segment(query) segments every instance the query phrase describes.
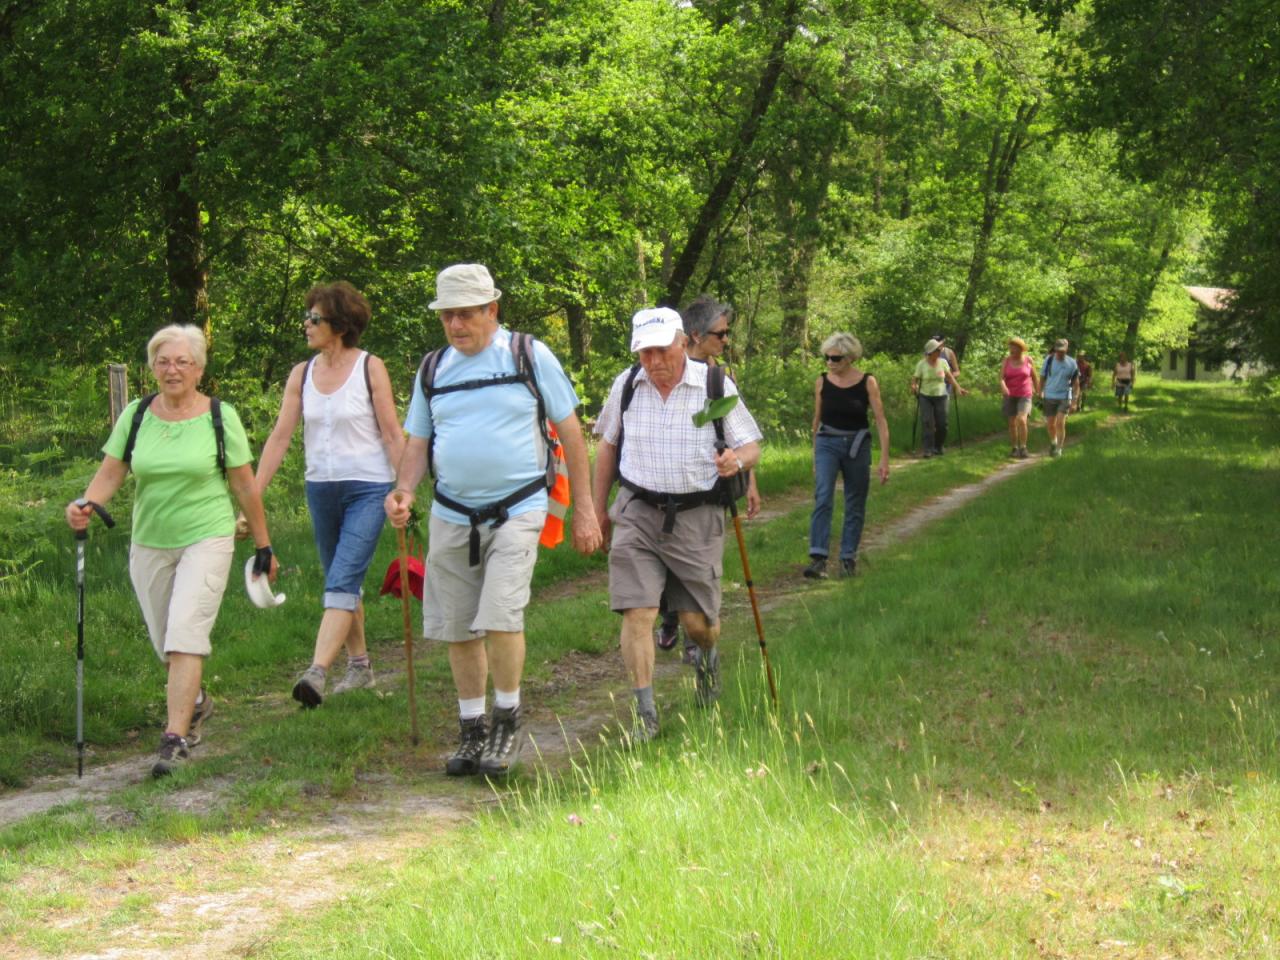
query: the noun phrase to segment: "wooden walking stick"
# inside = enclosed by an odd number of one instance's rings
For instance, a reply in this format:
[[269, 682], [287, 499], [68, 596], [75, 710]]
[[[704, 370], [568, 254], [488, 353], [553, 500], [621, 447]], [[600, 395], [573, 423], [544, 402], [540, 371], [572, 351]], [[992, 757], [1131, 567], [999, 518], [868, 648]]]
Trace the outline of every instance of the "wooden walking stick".
[[735, 500], [729, 499], [729, 505], [741, 558], [745, 582], [748, 590], [758, 637], [758, 642], [765, 668], [772, 704], [776, 710], [778, 702], [777, 690], [768, 655], [760, 610], [750, 570], [748, 556], [744, 538], [742, 524]]
[[408, 551], [404, 527], [398, 527], [397, 531], [399, 558], [400, 591], [407, 670], [408, 694], [411, 724], [411, 742], [416, 746], [419, 742], [419, 733], [417, 712], [413, 641], [410, 610], [410, 595], [408, 565]]

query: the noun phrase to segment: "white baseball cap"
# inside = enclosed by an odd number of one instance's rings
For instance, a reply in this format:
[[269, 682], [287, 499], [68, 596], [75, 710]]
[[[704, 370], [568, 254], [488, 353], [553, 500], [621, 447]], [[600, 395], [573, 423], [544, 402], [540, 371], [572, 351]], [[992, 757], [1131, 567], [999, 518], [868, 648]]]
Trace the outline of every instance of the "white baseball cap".
[[683, 332], [683, 323], [678, 312], [667, 307], [641, 309], [633, 315], [631, 344], [630, 349], [634, 353], [647, 348], [670, 346], [675, 340], [677, 335]]
[[436, 299], [427, 306], [432, 310], [481, 306], [497, 301], [503, 293], [496, 288], [489, 270], [481, 264], [456, 264], [441, 270], [437, 276]]

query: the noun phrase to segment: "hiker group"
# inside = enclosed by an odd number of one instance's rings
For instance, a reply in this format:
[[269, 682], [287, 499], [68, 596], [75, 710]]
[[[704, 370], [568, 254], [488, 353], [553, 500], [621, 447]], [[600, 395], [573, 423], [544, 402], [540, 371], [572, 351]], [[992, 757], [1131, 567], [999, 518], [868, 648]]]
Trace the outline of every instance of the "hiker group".
[[[460, 263], [440, 271], [430, 309], [437, 312], [447, 344], [421, 359], [402, 425], [386, 365], [358, 346], [371, 317], [368, 300], [346, 281], [316, 286], [307, 293], [302, 328], [311, 357], [290, 370], [276, 421], [254, 472], [247, 436], [235, 409], [199, 391], [206, 362], [205, 334], [196, 326], [165, 326], [150, 339], [146, 351], [157, 390], [125, 407], [103, 449], [104, 458], [83, 496], [66, 506], [66, 521], [82, 537], [93, 514], [135, 473], [130, 575], [154, 649], [167, 668], [167, 720], [151, 773], [161, 777], [188, 761], [215, 706], [202, 680], [211, 632], [228, 581], [236, 537], [252, 537], [256, 549], [244, 568], [248, 594], [260, 607], [284, 601], [271, 592], [278, 568], [261, 499], [302, 424], [306, 499], [325, 580], [311, 661], [293, 683], [292, 695], [305, 709], [375, 683], [364, 626], [363, 584], [385, 521], [402, 530], [415, 519], [419, 486], [429, 473], [433, 482], [424, 565], [402, 571], [423, 599], [422, 635], [445, 644], [458, 704], [459, 742], [444, 766], [449, 775], [505, 776], [518, 764], [524, 737], [525, 613], [538, 546], [560, 543], [572, 497], [570, 542], [582, 554], [609, 549], [609, 606], [621, 616], [620, 649], [635, 695], [628, 741], [645, 743], [662, 729], [653, 687], [655, 649], [670, 650], [684, 637], [683, 659], [695, 669], [694, 700], [705, 707], [721, 693], [718, 647], [727, 508], [734, 519], [748, 591], [755, 600], [736, 506], [743, 498], [748, 519], [762, 508], [756, 476], [762, 433], [720, 360], [731, 332], [732, 308], [702, 295], [680, 312], [665, 306], [639, 310], [631, 320], [632, 366], [617, 372], [597, 421], [594, 473], [572, 382], [546, 344], [499, 324], [500, 292], [485, 266]], [[877, 379], [858, 367], [863, 349], [856, 337], [840, 331], [822, 343], [825, 371], [815, 380], [812, 428], [815, 488], [805, 577], [826, 578], [837, 476], [844, 479], [844, 509], [838, 573], [854, 576], [871, 478], [871, 422], [875, 422], [882, 485], [890, 476], [889, 433]], [[1042, 393], [1053, 457], [1065, 445], [1065, 419], [1092, 372], [1060, 339], [1038, 373], [1021, 339], [1013, 337], [1000, 376], [1014, 457], [1026, 457], [1027, 418], [1033, 394]], [[951, 399], [965, 396], [956, 356], [940, 333], [929, 340], [912, 376], [928, 458], [944, 454]], [[1116, 394], [1126, 402], [1134, 374], [1132, 363], [1115, 369]], [[345, 649], [345, 671], [332, 684], [330, 674]]]
[[[719, 696], [718, 640], [726, 498], [750, 495], [749, 512], [758, 511], [759, 495], [747, 477], [759, 459], [762, 434], [712, 350], [698, 355], [698, 342], [725, 342], [730, 308], [700, 297], [683, 316], [671, 308], [642, 309], [632, 319], [633, 366], [618, 373], [596, 427], [600, 439], [593, 478], [572, 382], [545, 343], [499, 325], [500, 291], [482, 265], [458, 264], [439, 272], [434, 301], [448, 345], [425, 356], [418, 370], [402, 428], [385, 364], [358, 347], [371, 316], [367, 299], [345, 281], [316, 287], [307, 294], [302, 328], [313, 357], [293, 367], [255, 475], [244, 429], [233, 407], [199, 392], [208, 347], [199, 327], [176, 325], [157, 331], [146, 348], [157, 391], [125, 407], [103, 449], [104, 458], [82, 497], [66, 505], [66, 522], [80, 534], [133, 470], [136, 480], [129, 571], [153, 645], [167, 669], [167, 718], [151, 774], [163, 777], [189, 760], [215, 704], [201, 680], [211, 632], [229, 577], [236, 535], [252, 537], [256, 549], [244, 572], [250, 597], [266, 605], [278, 570], [261, 496], [280, 466], [299, 423], [303, 425], [306, 498], [326, 582], [311, 664], [296, 678], [291, 696], [306, 708], [375, 683], [364, 630], [362, 586], [385, 520], [400, 529], [409, 524], [423, 477], [434, 477], [422, 594], [424, 637], [445, 643], [458, 699], [459, 740], [445, 767], [449, 775], [505, 776], [516, 766], [524, 739], [521, 687], [525, 656], [524, 617], [538, 544], [560, 540], [572, 491], [571, 544], [586, 555], [610, 543], [610, 606], [622, 616], [621, 645], [636, 697], [630, 741], [648, 741], [661, 729], [653, 691], [653, 629], [659, 610], [672, 616], [695, 645], [696, 702], [707, 705]], [[347, 669], [330, 688], [329, 672], [345, 647]], [[606, 511], [613, 484], [621, 491]], [[234, 516], [227, 489], [241, 506]]]

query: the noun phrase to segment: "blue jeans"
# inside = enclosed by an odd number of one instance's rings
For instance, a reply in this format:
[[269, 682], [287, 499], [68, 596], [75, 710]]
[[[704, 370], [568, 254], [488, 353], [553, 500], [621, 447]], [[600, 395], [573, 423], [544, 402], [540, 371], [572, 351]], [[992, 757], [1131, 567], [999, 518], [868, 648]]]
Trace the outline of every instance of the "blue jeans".
[[395, 484], [352, 480], [350, 481], [306, 482], [305, 489], [317, 548], [325, 575], [324, 607], [355, 611], [360, 597], [363, 580], [373, 557], [385, 519], [384, 500]]
[[826, 557], [828, 553], [837, 474], [843, 474], [845, 504], [840, 553], [841, 560], [853, 559], [856, 555], [864, 522], [866, 500], [870, 484], [871, 437], [868, 433], [863, 439], [859, 450], [853, 457], [849, 455], [852, 437], [819, 436], [815, 439], [815, 503], [811, 521], [809, 554]]

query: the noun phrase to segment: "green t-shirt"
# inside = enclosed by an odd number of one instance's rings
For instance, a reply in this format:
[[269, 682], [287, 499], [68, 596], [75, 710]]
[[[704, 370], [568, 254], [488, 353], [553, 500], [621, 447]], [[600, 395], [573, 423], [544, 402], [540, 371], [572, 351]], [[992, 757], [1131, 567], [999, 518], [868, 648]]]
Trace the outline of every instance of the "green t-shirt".
[[918, 363], [914, 372], [915, 378], [919, 380], [919, 393], [923, 396], [937, 397], [946, 395], [946, 386], [945, 373], [950, 371], [950, 366], [944, 358], [939, 357], [936, 366], [929, 364], [927, 358], [922, 358]]
[[[215, 433], [210, 412], [184, 421], [171, 422], [160, 419], [148, 408], [140, 425], [132, 456], [132, 467], [136, 480], [132, 542], [161, 550], [184, 547], [212, 537], [229, 536], [234, 534], [234, 513], [226, 483], [217, 464]], [[238, 415], [230, 405], [221, 403], [227, 469], [251, 463], [248, 440]], [[138, 399], [123, 410], [102, 450], [106, 455], [122, 458]]]

